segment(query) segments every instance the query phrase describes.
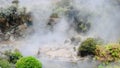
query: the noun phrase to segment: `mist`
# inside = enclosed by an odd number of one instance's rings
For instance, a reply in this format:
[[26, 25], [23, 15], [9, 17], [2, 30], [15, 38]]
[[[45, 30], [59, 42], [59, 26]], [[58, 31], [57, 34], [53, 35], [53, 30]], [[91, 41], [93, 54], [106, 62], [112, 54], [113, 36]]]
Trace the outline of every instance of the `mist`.
[[[119, 28], [120, 22], [119, 24], [120, 18], [120, 12], [119, 14], [120, 9], [118, 0], [66, 0], [67, 5], [63, 4], [66, 1], [64, 0], [20, 0], [20, 9], [21, 7], [25, 7], [27, 8], [27, 12], [31, 12], [33, 19], [33, 26], [31, 27], [33, 30], [32, 34], [30, 34], [28, 33], [26, 37], [23, 39], [19, 40], [20, 44], [16, 44], [19, 46], [16, 46], [22, 53], [25, 56], [31, 55], [35, 57], [39, 50], [40, 51], [41, 51], [40, 48], [46, 49], [47, 47], [49, 52], [50, 51], [53, 49], [53, 51], [58, 48], [64, 47], [63, 48], [71, 53], [68, 55], [76, 56], [77, 55], [73, 53], [73, 47], [76, 45], [72, 44], [71, 43], [71, 38], [76, 37], [76, 36], [81, 38], [80, 39], [79, 42], [89, 37], [99, 38], [103, 39], [106, 43], [111, 42], [117, 42], [120, 38], [120, 26]], [[78, 33], [75, 29], [76, 26], [73, 26], [74, 22], [73, 19], [68, 19], [65, 12], [66, 11], [68, 10], [69, 6], [71, 6], [76, 10], [78, 11], [77, 16], [84, 20], [84, 19], [91, 23], [91, 27], [87, 33], [86, 34]], [[56, 20], [56, 22], [53, 27], [51, 27], [47, 25], [49, 21], [50, 16], [54, 11], [57, 8], [55, 7], [59, 7], [64, 8], [65, 11], [61, 11], [59, 14], [59, 19]], [[0, 7], [5, 6], [9, 6], [7, 5], [11, 2], [10, 0], [6, 2], [4, 1], [6, 0], [0, 0]], [[83, 63], [83, 65], [90, 64], [88, 63]], [[48, 62], [43, 61], [43, 62], [48, 63]], [[92, 66], [91, 68], [94, 66], [90, 65], [88, 66]], [[82, 68], [85, 66], [83, 66], [81, 65]], [[65, 43], [67, 40], [67, 44]], [[76, 58], [72, 58], [73, 60]], [[65, 55], [61, 56], [64, 57], [64, 56]], [[80, 44], [75, 44], [78, 45]], [[71, 49], [68, 48], [70, 47]], [[86, 17], [87, 15], [87, 19]], [[63, 52], [62, 50], [61, 52]]]
[[116, 42], [119, 38], [120, 37], [119, 33], [120, 35], [119, 26], [120, 22], [119, 24], [120, 18], [119, 20], [120, 12], [119, 14], [120, 8], [119, 10], [120, 6], [119, 8], [119, 2], [116, 0], [112, 1], [114, 0], [75, 0], [75, 4], [76, 6], [80, 11], [81, 12], [85, 12], [82, 14], [90, 14], [89, 21], [90, 22], [92, 23], [92, 27], [90, 31], [89, 30], [89, 34], [90, 36], [99, 37], [103, 39], [104, 39], [105, 42]]
[[[99, 38], [103, 39], [106, 43], [111, 42], [117, 42], [117, 41], [119, 38], [120, 31], [119, 30], [119, 9], [119, 5], [116, 0], [115, 1], [109, 0], [69, 0], [65, 2], [69, 5], [60, 5], [66, 1], [62, 0], [57, 0], [55, 2], [52, 0], [39, 0], [41, 1], [36, 0], [32, 1], [33, 0], [24, 0], [26, 1], [20, 0], [20, 3], [21, 7], [27, 7], [28, 9], [28, 13], [29, 11], [32, 13], [33, 19], [33, 26], [32, 28], [34, 29], [33, 33], [27, 36], [26, 38], [21, 40], [22, 41], [22, 45], [19, 46], [21, 47], [18, 47], [23, 54], [26, 55], [36, 55], [36, 54], [39, 50], [39, 48], [44, 47], [58, 47], [62, 46], [65, 47], [72, 46], [73, 48], [73, 44], [69, 44], [71, 43], [70, 39], [73, 37], [79, 36], [81, 40], [83, 40], [88, 37], [92, 37]], [[91, 23], [91, 27], [89, 31], [85, 35], [80, 33], [77, 33], [77, 31], [75, 31], [75, 25], [74, 27], [70, 25], [74, 23], [72, 19], [71, 20], [66, 17], [68, 16], [65, 16], [65, 12], [63, 10], [62, 14], [59, 14], [60, 17], [59, 18], [56, 22], [52, 28], [47, 25], [47, 24], [49, 20], [50, 15], [54, 12], [53, 10], [57, 7], [63, 7], [66, 11], [68, 7], [69, 6], [73, 6], [78, 12], [77, 14], [80, 18], [85, 19], [86, 17], [84, 16], [87, 16], [87, 20]], [[69, 45], [66, 46], [65, 43], [66, 39], [68, 41]], [[56, 4], [56, 3], [60, 3], [61, 4]]]

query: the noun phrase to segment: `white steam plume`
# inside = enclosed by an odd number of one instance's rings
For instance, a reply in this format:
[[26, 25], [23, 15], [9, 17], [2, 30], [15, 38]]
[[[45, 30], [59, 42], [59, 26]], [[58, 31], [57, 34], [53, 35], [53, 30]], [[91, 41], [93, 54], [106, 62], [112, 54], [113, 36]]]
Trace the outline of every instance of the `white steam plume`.
[[76, 5], [77, 9], [79, 9], [81, 13], [82, 12], [84, 14], [90, 14], [90, 17], [88, 19], [92, 24], [91, 32], [90, 30], [89, 33], [91, 36], [95, 36], [94, 35], [99, 37], [105, 40], [105, 42], [114, 42], [120, 38], [120, 31], [119, 29], [120, 21], [119, 17], [120, 19], [120, 12], [119, 14], [120, 8], [118, 3], [120, 3], [116, 0], [112, 1], [114, 0], [74, 0], [75, 4], [72, 5]]

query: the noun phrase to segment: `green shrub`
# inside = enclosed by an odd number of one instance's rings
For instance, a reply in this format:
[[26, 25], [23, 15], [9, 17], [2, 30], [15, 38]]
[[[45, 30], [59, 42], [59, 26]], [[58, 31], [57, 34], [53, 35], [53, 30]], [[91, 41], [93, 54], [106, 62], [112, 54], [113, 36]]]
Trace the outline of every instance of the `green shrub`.
[[41, 62], [38, 62], [40, 61], [35, 58], [30, 56], [31, 57], [24, 57], [18, 60], [16, 64], [16, 68], [42, 68], [42, 66]]
[[7, 60], [1, 59], [0, 60], [0, 68], [11, 68], [10, 65], [10, 64]]
[[17, 61], [18, 60], [23, 57], [21, 53], [17, 50], [13, 52], [6, 52], [5, 55], [7, 55], [8, 59], [9, 62], [15, 64]]
[[95, 55], [97, 56], [95, 56], [97, 60], [104, 62], [104, 63], [115, 62], [120, 60], [120, 44], [109, 44], [107, 45], [101, 46], [97, 46], [95, 51]]
[[120, 60], [120, 44], [110, 44], [106, 47], [109, 51], [109, 53], [113, 59], [113, 61], [115, 61]]
[[81, 44], [78, 50], [78, 55], [82, 56], [83, 57], [89, 55], [94, 55], [96, 53], [94, 52], [96, 48], [97, 42], [94, 38], [89, 38], [87, 39], [81, 43]]
[[59, 17], [57, 13], [52, 13], [50, 17], [51, 18], [58, 18]]
[[112, 58], [110, 54], [109, 55], [109, 50], [106, 49], [105, 46], [99, 45], [97, 47], [96, 45], [95, 54], [95, 58], [100, 61], [105, 63], [106, 64], [111, 61], [112, 61]]

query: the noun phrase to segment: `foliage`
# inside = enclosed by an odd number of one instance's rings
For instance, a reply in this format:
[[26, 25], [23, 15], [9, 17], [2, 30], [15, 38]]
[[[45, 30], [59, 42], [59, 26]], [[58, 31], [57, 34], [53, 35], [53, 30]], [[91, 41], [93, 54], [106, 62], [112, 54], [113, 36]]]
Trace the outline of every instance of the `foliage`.
[[11, 68], [10, 65], [10, 63], [6, 60], [4, 59], [0, 59], [0, 68]]
[[22, 57], [22, 54], [18, 51], [17, 50], [13, 52], [6, 52], [5, 54], [7, 55], [8, 59], [9, 62], [15, 64], [17, 61], [18, 60]]
[[50, 17], [51, 18], [58, 18], [59, 17], [57, 13], [52, 13]]
[[97, 45], [95, 51], [95, 58], [100, 61], [103, 62], [107, 63], [113, 60], [112, 59], [112, 58], [110, 54], [109, 55], [109, 50], [108, 50], [103, 46]]
[[107, 64], [109, 65], [104, 64], [100, 64], [100, 66], [99, 64], [97, 68], [120, 68], [120, 65], [116, 64]]
[[95, 52], [96, 57], [95, 55], [96, 59], [106, 63], [111, 62], [119, 61], [120, 59], [120, 44], [110, 44], [102, 46], [97, 46]]
[[24, 57], [18, 60], [16, 64], [16, 68], [42, 68], [42, 66], [41, 62], [40, 62], [34, 57], [30, 57], [32, 56], [28, 57]]
[[113, 61], [115, 61], [120, 60], [120, 44], [111, 44], [106, 47], [109, 51], [109, 53], [113, 59]]
[[86, 23], [82, 22], [78, 25], [78, 30], [83, 31], [81, 32], [85, 32], [89, 30], [91, 24], [90, 23]]
[[87, 38], [86, 40], [82, 42], [78, 50], [78, 55], [82, 56], [83, 57], [89, 55], [94, 55], [96, 53], [94, 52], [96, 48], [97, 42], [94, 38]]

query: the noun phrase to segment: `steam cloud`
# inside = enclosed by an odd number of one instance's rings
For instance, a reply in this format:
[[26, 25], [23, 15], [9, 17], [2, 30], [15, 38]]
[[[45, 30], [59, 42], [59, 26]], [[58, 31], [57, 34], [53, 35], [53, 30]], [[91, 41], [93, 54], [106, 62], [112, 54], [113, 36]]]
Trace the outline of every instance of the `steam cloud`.
[[[88, 16], [88, 20], [91, 24], [91, 28], [87, 35], [88, 36], [95, 37], [99, 37], [105, 40], [105, 42], [115, 42], [119, 39], [120, 35], [120, 26], [119, 28], [120, 22], [120, 15], [119, 10], [120, 12], [119, 2], [120, 4], [119, 0], [20, 0], [20, 5], [28, 8], [28, 10], [32, 12], [33, 18], [33, 28], [35, 29], [34, 34], [31, 35], [25, 39], [23, 40], [26, 41], [22, 43], [22, 46], [24, 46], [20, 48], [24, 55], [32, 55], [38, 51], [39, 47], [44, 46], [55, 46], [64, 45], [64, 41], [78, 34], [79, 35], [74, 29], [75, 28], [71, 27], [71, 24], [64, 15], [61, 15], [59, 21], [58, 19], [57, 24], [54, 25], [53, 30], [50, 30], [48, 26], [46, 25], [48, 21], [50, 16], [53, 12], [53, 8], [54, 9], [58, 6], [53, 2], [60, 2], [65, 1], [69, 3], [76, 9], [79, 11], [78, 15], [85, 16], [87, 15]], [[10, 2], [5, 3], [5, 1], [4, 0], [0, 0], [0, 4], [4, 2], [5, 4], [9, 3]]]
[[[82, 16], [87, 16], [88, 21], [92, 24], [90, 25], [92, 25], [90, 30], [86, 36], [95, 37], [99, 37], [105, 40], [105, 42], [115, 42], [119, 39], [120, 35], [119, 27], [120, 23], [119, 24], [120, 18], [119, 20], [120, 16], [119, 10], [120, 12], [119, 2], [120, 4], [119, 0], [84, 0], [66, 0], [68, 1], [60, 0], [20, 0], [20, 6], [23, 7], [27, 7], [29, 12], [30, 11], [31, 11], [33, 16], [33, 28], [35, 29], [34, 34], [33, 34], [25, 39], [23, 40], [27, 42], [24, 42], [26, 46], [29, 45], [32, 49], [32, 47], [39, 48], [39, 46], [43, 46], [47, 45], [48, 46], [52, 45], [53, 46], [60, 45], [64, 45], [64, 41], [76, 35], [80, 35], [74, 30], [74, 27], [71, 27], [71, 24], [72, 20], [67, 21], [69, 20], [65, 17], [64, 13], [62, 14], [57, 22], [57, 24], [55, 24], [52, 31], [51, 31], [47, 25], [46, 25], [49, 20], [50, 15], [52, 14], [54, 9], [59, 5], [55, 3], [60, 3], [62, 4], [58, 6], [60, 7], [61, 6], [66, 9], [67, 9], [69, 5], [73, 6], [78, 12], [77, 14], [81, 17]], [[11, 2], [9, 1], [7, 2], [3, 0], [1, 0], [0, 3], [5, 3], [0, 5], [0, 6], [5, 5]], [[33, 42], [31, 44], [27, 43], [29, 42]], [[28, 49], [29, 51], [29, 48]]]
[[105, 40], [105, 42], [114, 42], [119, 39], [120, 35], [119, 27], [120, 23], [119, 24], [120, 18], [119, 20], [120, 16], [120, 12], [119, 14], [120, 9], [118, 0], [113, 0], [115, 1], [111, 0], [75, 0], [75, 4], [76, 6], [80, 11], [81, 12], [85, 12], [82, 14], [90, 14], [90, 17], [88, 18], [89, 20], [92, 24], [92, 27], [90, 32], [89, 30], [89, 35], [92, 36], [96, 36], [101, 38]]

